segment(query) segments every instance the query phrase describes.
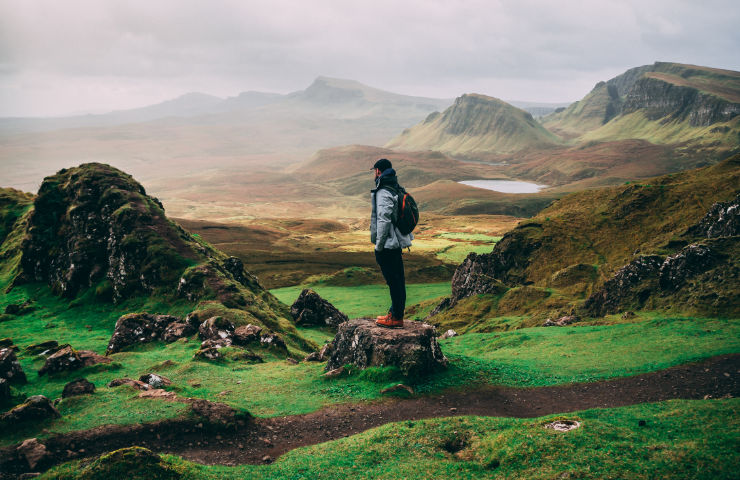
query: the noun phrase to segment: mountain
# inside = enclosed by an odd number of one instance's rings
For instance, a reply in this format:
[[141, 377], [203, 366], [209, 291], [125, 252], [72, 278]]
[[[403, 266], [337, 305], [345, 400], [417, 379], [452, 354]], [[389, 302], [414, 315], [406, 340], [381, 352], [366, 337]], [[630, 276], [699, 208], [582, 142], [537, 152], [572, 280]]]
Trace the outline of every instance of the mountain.
[[220, 315], [237, 324], [251, 322], [284, 334], [289, 344], [305, 349], [306, 343], [291, 325], [288, 309], [260, 285], [256, 277], [245, 270], [241, 261], [215, 249], [168, 219], [159, 200], [146, 194], [144, 188], [128, 174], [104, 164], [90, 163], [67, 169], [45, 178], [31, 206], [27, 196], [11, 190], [2, 190], [2, 221], [7, 225], [15, 218], [12, 229], [2, 238], [0, 276], [11, 290], [29, 284], [46, 284], [54, 294], [70, 300], [122, 303], [133, 298], [152, 297], [172, 302], [179, 298], [191, 303], [193, 311], [211, 312], [205, 317]]
[[634, 68], [606, 82], [601, 82], [585, 97], [562, 111], [545, 117], [542, 122], [548, 129], [566, 138], [577, 138], [579, 142], [620, 140], [627, 139], [644, 139], [654, 143], [671, 144], [686, 142], [717, 147], [726, 152], [737, 148], [740, 131], [740, 72], [683, 64], [657, 62], [653, 65]]
[[536, 325], [546, 319], [576, 313], [587, 318], [635, 310], [679, 311], [698, 315], [736, 317], [740, 312], [737, 299], [740, 265], [740, 154], [712, 166], [654, 178], [648, 181], [573, 193], [558, 200], [531, 219], [522, 222], [499, 241], [490, 254], [470, 254], [458, 268], [453, 278], [452, 297], [439, 310], [451, 304], [452, 308], [432, 319], [441, 325], [467, 329], [481, 318], [482, 311], [489, 318], [516, 312], [529, 315], [529, 324]]
[[421, 123], [405, 131], [386, 145], [387, 148], [407, 151], [412, 150], [434, 150], [453, 155], [471, 155], [477, 152], [498, 153], [510, 153], [532, 148], [542, 148], [558, 144], [558, 138], [546, 130], [528, 113], [498, 99], [476, 94], [466, 94], [456, 99], [453, 105], [441, 113], [437, 112], [431, 114]]

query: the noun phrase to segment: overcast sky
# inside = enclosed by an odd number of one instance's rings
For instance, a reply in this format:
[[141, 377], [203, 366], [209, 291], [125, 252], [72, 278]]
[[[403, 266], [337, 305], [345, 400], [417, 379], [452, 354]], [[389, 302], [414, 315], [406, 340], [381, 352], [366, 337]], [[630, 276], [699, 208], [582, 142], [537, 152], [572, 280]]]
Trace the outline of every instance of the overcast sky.
[[500, 1], [409, 0], [333, 1], [287, 0], [253, 1], [125, 0], [0, 0], [0, 116], [54, 115], [138, 107], [172, 98], [193, 90], [225, 97], [249, 90], [285, 93], [306, 88], [317, 75], [353, 79], [378, 88], [405, 94], [450, 98], [474, 91], [512, 101], [568, 102], [582, 98], [599, 80], [606, 80], [629, 68], [662, 60], [740, 70], [740, 3], [736, 0], [604, 0]]

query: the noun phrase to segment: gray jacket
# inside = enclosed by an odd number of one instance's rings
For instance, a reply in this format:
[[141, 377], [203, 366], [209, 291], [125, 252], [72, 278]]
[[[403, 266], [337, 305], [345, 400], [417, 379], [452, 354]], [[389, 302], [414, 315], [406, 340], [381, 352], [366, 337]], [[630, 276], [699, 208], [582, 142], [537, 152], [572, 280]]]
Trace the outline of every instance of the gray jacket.
[[[400, 249], [412, 246], [413, 234], [403, 235], [393, 224], [398, 214], [398, 210], [397, 206], [398, 200], [395, 194], [387, 189], [383, 188], [377, 188], [371, 191], [371, 197], [372, 209], [370, 230], [371, 242], [375, 244], [375, 250], [380, 251], [387, 249]], [[395, 180], [395, 172], [393, 172], [393, 180]]]

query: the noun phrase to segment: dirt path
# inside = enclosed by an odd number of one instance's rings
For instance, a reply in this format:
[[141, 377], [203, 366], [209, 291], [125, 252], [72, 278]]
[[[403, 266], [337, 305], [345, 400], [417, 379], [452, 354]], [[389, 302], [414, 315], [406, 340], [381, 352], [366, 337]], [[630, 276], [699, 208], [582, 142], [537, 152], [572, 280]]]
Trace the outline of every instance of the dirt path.
[[236, 430], [205, 433], [191, 422], [167, 421], [146, 425], [102, 427], [96, 429], [57, 436], [44, 442], [56, 463], [97, 454], [132, 445], [140, 445], [160, 453], [171, 453], [199, 463], [228, 465], [266, 463], [293, 449], [351, 435], [391, 422], [436, 417], [469, 415], [516, 417], [533, 417], [555, 413], [563, 413], [597, 407], [614, 407], [679, 398], [688, 399], [715, 398], [740, 395], [740, 355], [724, 355], [698, 363], [684, 365], [653, 373], [598, 382], [550, 387], [526, 388], [496, 387], [404, 399], [388, 399], [381, 401], [328, 407], [310, 414], [262, 419], [257, 419], [246, 427]]

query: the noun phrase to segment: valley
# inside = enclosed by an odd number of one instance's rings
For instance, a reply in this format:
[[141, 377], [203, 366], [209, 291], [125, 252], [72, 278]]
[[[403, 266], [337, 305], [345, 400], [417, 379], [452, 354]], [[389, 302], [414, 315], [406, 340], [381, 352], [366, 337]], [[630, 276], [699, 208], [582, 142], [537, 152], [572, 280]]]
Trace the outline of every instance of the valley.
[[[1, 188], [0, 213], [0, 480], [37, 472], [47, 479], [159, 478], [682, 478], [733, 478], [738, 468], [740, 367], [740, 73], [690, 65], [655, 62], [600, 83], [580, 101], [538, 117], [496, 98], [471, 93], [449, 100], [393, 94], [352, 81], [320, 77], [306, 89], [287, 95], [251, 92], [226, 99], [194, 94], [142, 109], [95, 116], [52, 119], [3, 119], [0, 126]], [[383, 332], [375, 351], [350, 351], [353, 361], [333, 366], [344, 330], [353, 320], [385, 314], [390, 299], [369, 239], [371, 165], [387, 157], [422, 210], [411, 249], [403, 253], [408, 298], [405, 322], [434, 329], [429, 344], [441, 367], [416, 374], [404, 369], [425, 355], [418, 344], [404, 344], [408, 328]], [[296, 306], [307, 288], [347, 317], [337, 322], [324, 303]], [[387, 361], [397, 344], [410, 358]], [[480, 186], [523, 186], [532, 190], [498, 191]], [[552, 422], [578, 427], [567, 432], [552, 429]]]

